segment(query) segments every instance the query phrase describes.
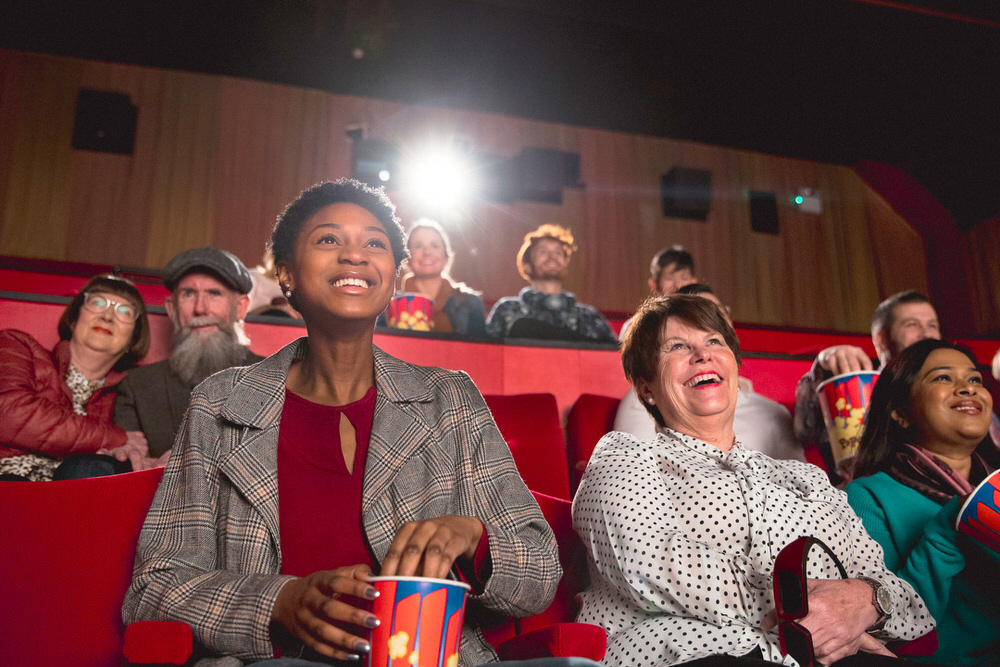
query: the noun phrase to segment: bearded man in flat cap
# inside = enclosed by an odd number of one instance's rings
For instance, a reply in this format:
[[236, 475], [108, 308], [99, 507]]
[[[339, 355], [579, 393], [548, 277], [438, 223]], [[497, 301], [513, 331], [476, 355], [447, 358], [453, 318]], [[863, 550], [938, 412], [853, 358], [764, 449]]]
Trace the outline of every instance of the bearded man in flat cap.
[[164, 284], [171, 293], [164, 305], [173, 326], [170, 358], [132, 369], [119, 385], [114, 418], [116, 424], [128, 430], [140, 430], [146, 435], [150, 456], [165, 462], [189, 403], [191, 390], [206, 377], [226, 368], [254, 363], [264, 358], [251, 352], [242, 324], [249, 306], [252, 281], [248, 269], [234, 254], [212, 247], [185, 250], [172, 258], [163, 269]]

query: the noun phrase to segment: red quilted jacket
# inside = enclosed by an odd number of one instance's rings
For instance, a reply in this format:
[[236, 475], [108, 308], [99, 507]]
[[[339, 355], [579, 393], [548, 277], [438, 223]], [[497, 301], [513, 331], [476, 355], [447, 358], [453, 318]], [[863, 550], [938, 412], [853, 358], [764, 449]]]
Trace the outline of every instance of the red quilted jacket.
[[30, 334], [8, 328], [0, 332], [0, 458], [20, 455], [29, 450], [61, 457], [71, 454], [94, 452], [99, 449], [123, 446], [126, 442], [126, 431], [110, 423], [115, 399], [115, 387], [124, 377], [124, 373], [112, 371], [106, 376], [104, 385], [91, 396], [86, 406], [86, 417], [73, 413], [72, 394], [64, 380], [70, 361], [69, 341], [60, 341], [51, 352], [42, 347]]

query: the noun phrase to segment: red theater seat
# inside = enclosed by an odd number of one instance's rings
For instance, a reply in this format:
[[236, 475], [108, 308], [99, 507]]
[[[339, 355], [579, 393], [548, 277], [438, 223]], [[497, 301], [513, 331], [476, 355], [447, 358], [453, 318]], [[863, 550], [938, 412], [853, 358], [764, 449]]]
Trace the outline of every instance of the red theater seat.
[[529, 489], [567, 500], [571, 498], [565, 444], [555, 397], [547, 393], [511, 395], [488, 395], [484, 396], [500, 431], [510, 447], [519, 472]]
[[164, 470], [155, 469], [100, 478], [46, 482], [0, 482], [0, 531], [4, 544], [0, 557], [0, 644], [4, 665], [77, 665], [117, 667], [122, 664], [123, 646], [121, 603], [131, 579], [138, 534]]
[[575, 493], [584, 470], [597, 443], [605, 434], [613, 430], [615, 416], [620, 402], [619, 398], [582, 393], [574, 403], [569, 412], [566, 426], [567, 436], [567, 450], [570, 468], [569, 472], [572, 492]]
[[596, 625], [573, 622], [579, 609], [575, 598], [588, 584], [586, 557], [583, 544], [572, 528], [571, 501], [532, 492], [555, 535], [559, 546], [559, 559], [564, 573], [553, 601], [547, 609], [536, 615], [519, 619], [507, 619], [497, 627], [487, 628], [484, 632], [487, 639], [497, 650], [502, 660], [523, 660], [545, 657], [583, 657], [600, 662], [606, 651], [607, 636], [604, 629]]

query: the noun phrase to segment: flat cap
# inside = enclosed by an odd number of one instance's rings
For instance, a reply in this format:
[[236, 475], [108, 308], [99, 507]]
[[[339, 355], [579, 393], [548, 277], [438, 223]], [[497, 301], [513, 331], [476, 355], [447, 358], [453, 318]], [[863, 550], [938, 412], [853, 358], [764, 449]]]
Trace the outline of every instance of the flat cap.
[[204, 271], [215, 275], [231, 288], [242, 294], [250, 293], [253, 285], [248, 268], [234, 255], [227, 251], [212, 247], [202, 247], [183, 251], [172, 258], [163, 269], [162, 274], [165, 286], [173, 293], [177, 282], [184, 276], [193, 271]]

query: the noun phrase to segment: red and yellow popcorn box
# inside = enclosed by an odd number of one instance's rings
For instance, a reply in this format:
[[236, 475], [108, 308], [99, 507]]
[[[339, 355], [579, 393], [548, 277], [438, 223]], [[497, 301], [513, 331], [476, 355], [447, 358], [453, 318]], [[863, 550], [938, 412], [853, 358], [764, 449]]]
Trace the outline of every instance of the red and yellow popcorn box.
[[394, 297], [389, 306], [387, 317], [388, 326], [393, 328], [423, 331], [431, 331], [433, 327], [434, 307], [433, 300], [426, 296], [414, 293], [403, 293]]
[[370, 649], [368, 667], [458, 667], [458, 660], [467, 593], [470, 588], [467, 584], [450, 580], [416, 577], [375, 577], [370, 580], [380, 595], [373, 603], [372, 611], [381, 621], [380, 626], [369, 633]]
[[859, 446], [866, 412], [874, 385], [880, 373], [873, 371], [860, 371], [835, 376], [821, 383], [816, 389], [832, 449], [833, 457], [840, 472], [850, 472]]

